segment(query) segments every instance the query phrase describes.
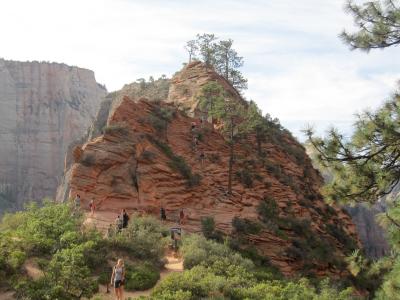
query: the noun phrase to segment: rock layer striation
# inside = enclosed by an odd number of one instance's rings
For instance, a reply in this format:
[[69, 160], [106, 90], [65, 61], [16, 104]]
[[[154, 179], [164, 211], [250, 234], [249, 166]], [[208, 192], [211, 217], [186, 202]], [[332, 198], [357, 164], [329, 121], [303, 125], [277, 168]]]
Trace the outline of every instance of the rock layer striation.
[[39, 200], [45, 197], [54, 197], [56, 189], [62, 176], [64, 168], [64, 159], [68, 146], [73, 140], [82, 136], [93, 121], [102, 100], [106, 94], [106, 89], [97, 83], [92, 71], [63, 64], [40, 62], [19, 62], [0, 59], [0, 187], [0, 192], [10, 205], [17, 209], [26, 201]]

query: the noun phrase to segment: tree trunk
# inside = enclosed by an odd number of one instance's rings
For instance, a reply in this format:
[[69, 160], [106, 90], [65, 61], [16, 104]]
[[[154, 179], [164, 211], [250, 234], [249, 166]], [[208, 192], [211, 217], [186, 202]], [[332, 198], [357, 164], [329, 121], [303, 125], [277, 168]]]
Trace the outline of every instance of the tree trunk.
[[229, 161], [228, 180], [228, 194], [231, 195], [232, 193], [232, 180], [233, 162], [234, 149], [233, 132], [233, 125], [231, 122], [230, 139], [230, 154]]

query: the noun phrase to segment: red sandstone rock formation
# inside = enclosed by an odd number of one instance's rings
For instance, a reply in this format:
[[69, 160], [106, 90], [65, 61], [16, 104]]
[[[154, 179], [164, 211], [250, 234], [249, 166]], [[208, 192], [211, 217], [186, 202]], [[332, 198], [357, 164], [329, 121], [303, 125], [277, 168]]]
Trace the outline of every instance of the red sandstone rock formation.
[[[326, 224], [339, 225], [343, 228], [343, 233], [357, 240], [355, 228], [347, 214], [341, 210], [326, 205], [318, 191], [322, 184], [322, 178], [312, 165], [302, 146], [285, 130], [276, 130], [273, 137], [262, 145], [266, 157], [259, 157], [254, 136], [250, 135], [236, 145], [236, 161], [234, 167], [235, 174], [243, 170], [251, 172], [251, 183], [243, 184], [238, 176], [234, 176], [233, 195], [227, 195], [229, 148], [222, 135], [209, 124], [197, 129], [203, 136], [194, 150], [191, 124], [198, 121], [176, 109], [177, 103], [195, 110], [195, 95], [207, 80], [216, 80], [223, 82], [220, 77], [197, 62], [188, 66], [173, 79], [168, 103], [123, 97], [110, 113], [105, 133], [74, 150], [75, 161], [70, 170], [70, 196], [81, 195], [85, 207], [92, 198], [97, 202], [98, 213], [108, 217], [110, 221], [123, 207], [130, 212], [136, 211], [159, 215], [160, 206], [165, 207], [169, 220], [177, 220], [180, 209], [184, 209], [187, 219], [183, 227], [186, 231], [197, 232], [201, 231], [201, 218], [212, 216], [215, 220], [216, 228], [225, 234], [240, 238], [246, 243], [245, 247], [254, 246], [286, 275], [291, 275], [309, 263], [289, 253], [296, 239], [305, 239], [307, 234], [292, 226], [281, 224], [275, 228], [266, 225], [258, 211], [260, 204], [267, 198], [275, 198], [277, 206], [276, 215], [286, 220], [309, 220], [310, 227], [307, 232], [329, 244], [330, 255], [343, 259], [346, 246], [342, 239], [328, 230]], [[150, 118], [159, 107], [177, 110], [168, 127], [167, 136], [155, 129]], [[165, 146], [171, 149], [174, 155], [182, 157], [191, 170], [191, 174], [199, 174], [201, 179], [198, 185], [189, 186], [187, 179], [171, 165], [171, 156]], [[313, 262], [312, 269], [318, 275], [339, 276], [342, 270], [336, 265], [321, 260]], [[235, 231], [231, 221], [236, 217], [261, 226], [256, 233]], [[186, 98], [177, 92], [176, 84], [186, 85], [191, 91]], [[206, 155], [202, 164], [199, 156], [202, 152]]]

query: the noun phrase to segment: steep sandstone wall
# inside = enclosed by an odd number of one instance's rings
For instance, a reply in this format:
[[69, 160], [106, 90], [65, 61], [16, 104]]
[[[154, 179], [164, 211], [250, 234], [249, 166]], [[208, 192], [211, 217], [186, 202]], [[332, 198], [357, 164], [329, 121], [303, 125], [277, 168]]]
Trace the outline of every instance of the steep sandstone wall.
[[[67, 188], [69, 196], [81, 195], [84, 208], [92, 198], [97, 203], [98, 211], [96, 215], [110, 224], [123, 207], [130, 212], [148, 213], [158, 215], [160, 207], [165, 207], [171, 226], [177, 218], [180, 209], [184, 209], [187, 219], [183, 227], [188, 232], [201, 232], [201, 220], [205, 217], [214, 217], [217, 230], [232, 237], [251, 251], [254, 247], [261, 255], [266, 257], [286, 275], [292, 275], [300, 270], [310, 270], [317, 275], [341, 276], [343, 272], [343, 257], [349, 250], [348, 240], [356, 241], [353, 246], [359, 245], [354, 225], [346, 211], [325, 204], [319, 192], [323, 179], [313, 167], [303, 147], [286, 131], [276, 127], [274, 133], [262, 146], [263, 157], [257, 153], [255, 137], [250, 135], [235, 146], [236, 160], [234, 167], [233, 195], [228, 195], [226, 191], [228, 176], [229, 147], [223, 136], [208, 123], [198, 129], [201, 139], [198, 146], [194, 148], [191, 124], [200, 120], [186, 115], [177, 109], [183, 107], [196, 111], [196, 95], [207, 80], [215, 80], [225, 85], [222, 79], [199, 63], [195, 63], [187, 66], [173, 78], [167, 103], [123, 96], [109, 113], [108, 127], [105, 133], [75, 148], [73, 152], [75, 162], [70, 169], [64, 185], [64, 196]], [[167, 135], [154, 126], [154, 113], [161, 109], [177, 110], [168, 126]], [[188, 179], [173, 165], [172, 156], [180, 156], [189, 168], [192, 175], [201, 175], [200, 184], [188, 185]], [[267, 206], [263, 216], [260, 212], [260, 207], [264, 202]], [[240, 94], [230, 94], [242, 102]], [[236, 93], [229, 85], [226, 92]], [[203, 163], [200, 157], [200, 153], [206, 154]], [[186, 88], [176, 88], [177, 84]], [[310, 257], [311, 251], [315, 257]]]
[[44, 197], [53, 197], [64, 169], [64, 157], [68, 146], [73, 140], [82, 136], [92, 122], [102, 100], [105, 96], [106, 90], [95, 81], [94, 73], [88, 70], [56, 63], [23, 62], [0, 60], [0, 183], [2, 187], [10, 187], [13, 191], [9, 196], [13, 198], [15, 208], [19, 208], [25, 201], [42, 199]]

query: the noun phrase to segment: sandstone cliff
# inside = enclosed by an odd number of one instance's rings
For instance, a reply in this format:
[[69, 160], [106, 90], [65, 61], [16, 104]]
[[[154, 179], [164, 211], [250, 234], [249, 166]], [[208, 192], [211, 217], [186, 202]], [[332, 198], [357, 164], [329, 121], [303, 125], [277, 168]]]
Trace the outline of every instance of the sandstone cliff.
[[[177, 218], [181, 208], [187, 216], [182, 228], [191, 232], [199, 232], [206, 219], [211, 217], [215, 219], [216, 229], [213, 235], [224, 234], [231, 235], [233, 244], [266, 258], [286, 275], [311, 272], [318, 275], [340, 276], [343, 272], [343, 256], [358, 244], [355, 228], [348, 214], [341, 209], [326, 205], [318, 191], [323, 181], [321, 176], [313, 167], [304, 149], [289, 133], [274, 122], [270, 122], [271, 130], [266, 142], [262, 144], [261, 155], [256, 149], [255, 137], [251, 135], [239, 142], [235, 147], [236, 159], [234, 171], [233, 195], [227, 195], [229, 147], [223, 136], [208, 123], [201, 126], [198, 119], [189, 116], [177, 107], [189, 108], [194, 113], [196, 106], [196, 97], [202, 85], [211, 79], [220, 82], [237, 101], [243, 101], [238, 93], [216, 74], [199, 63], [193, 63], [187, 66], [172, 79], [168, 101], [158, 102], [121, 95], [117, 102], [112, 103], [104, 133], [74, 148], [71, 154], [75, 162], [68, 171], [64, 186], [60, 188], [60, 195], [74, 197], [78, 192], [83, 200], [83, 207], [87, 208], [88, 202], [93, 198], [99, 208], [95, 216], [110, 224], [123, 207], [130, 212], [148, 213], [158, 215], [160, 207], [164, 207], [171, 226]], [[172, 118], [165, 130], [159, 130], [157, 118], [159, 111], [172, 110]], [[198, 135], [199, 145], [194, 144], [193, 134]], [[190, 129], [193, 122], [197, 123], [195, 133]]]
[[45, 197], [53, 197], [64, 169], [64, 158], [68, 145], [75, 139], [81, 137], [93, 121], [100, 104], [106, 93], [105, 88], [96, 83], [93, 71], [56, 63], [23, 62], [11, 61], [0, 59], [0, 101], [1, 105], [0, 116], [0, 194], [15, 208], [20, 208], [23, 203], [28, 200], [39, 200]]

